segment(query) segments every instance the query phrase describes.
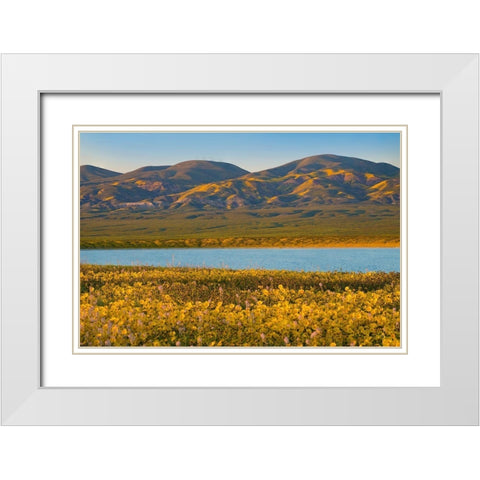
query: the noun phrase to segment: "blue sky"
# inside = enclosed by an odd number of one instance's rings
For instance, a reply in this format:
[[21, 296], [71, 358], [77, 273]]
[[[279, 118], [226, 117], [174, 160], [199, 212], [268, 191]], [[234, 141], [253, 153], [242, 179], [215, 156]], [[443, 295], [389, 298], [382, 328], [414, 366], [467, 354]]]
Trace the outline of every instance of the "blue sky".
[[171, 165], [188, 160], [208, 160], [232, 163], [249, 171], [258, 171], [316, 154], [333, 154], [357, 157], [376, 162], [385, 162], [400, 166], [400, 133], [371, 133], [367, 132], [347, 133], [280, 133], [162, 133], [158, 132], [146, 133], [121, 133], [89, 132], [80, 134], [80, 165], [89, 164], [120, 172], [126, 172], [146, 165]]

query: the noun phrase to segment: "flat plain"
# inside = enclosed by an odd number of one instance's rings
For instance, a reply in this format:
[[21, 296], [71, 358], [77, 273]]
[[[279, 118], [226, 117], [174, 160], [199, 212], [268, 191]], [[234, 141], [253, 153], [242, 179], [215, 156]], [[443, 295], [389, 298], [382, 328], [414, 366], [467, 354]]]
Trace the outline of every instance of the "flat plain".
[[203, 247], [343, 247], [398, 247], [400, 243], [400, 234], [399, 229], [400, 213], [397, 205], [386, 205], [366, 204], [360, 205], [346, 205], [326, 205], [321, 207], [307, 209], [279, 207], [266, 210], [246, 208], [227, 211], [191, 210], [180, 211], [172, 215], [170, 211], [157, 210], [98, 212], [83, 212], [81, 219], [81, 248], [156, 248]]

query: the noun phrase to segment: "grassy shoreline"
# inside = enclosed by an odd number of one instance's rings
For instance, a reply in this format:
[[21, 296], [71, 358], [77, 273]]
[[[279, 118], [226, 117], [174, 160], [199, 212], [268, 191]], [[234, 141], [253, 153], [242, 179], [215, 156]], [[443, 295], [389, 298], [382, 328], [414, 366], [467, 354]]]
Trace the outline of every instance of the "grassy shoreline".
[[80, 337], [82, 346], [193, 347], [300, 347], [325, 347], [400, 346], [400, 274], [380, 272], [359, 273], [345, 272], [302, 272], [275, 270], [237, 270], [177, 267], [104, 266], [82, 264], [80, 270]]
[[391, 248], [400, 247], [400, 242], [398, 238], [340, 238], [336, 237], [328, 238], [307, 238], [303, 237], [291, 238], [247, 238], [240, 238], [167, 239], [139, 239], [135, 240], [117, 239], [80, 239], [80, 249], [137, 249], [142, 248], [146, 249], [161, 248]]

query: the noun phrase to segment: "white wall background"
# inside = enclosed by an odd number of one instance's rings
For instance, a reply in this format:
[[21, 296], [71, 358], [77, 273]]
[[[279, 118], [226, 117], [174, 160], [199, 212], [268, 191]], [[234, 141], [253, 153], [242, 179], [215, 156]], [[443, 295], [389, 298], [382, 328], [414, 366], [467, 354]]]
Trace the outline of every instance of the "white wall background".
[[[248, 0], [233, 2], [218, 0], [188, 0], [162, 1], [156, 0], [116, 1], [84, 0], [77, 2], [54, 0], [5, 0], [0, 5], [0, 51], [16, 53], [85, 52], [225, 52], [439, 52], [480, 52], [480, 38], [475, 4], [472, 0], [434, 1], [405, 0], [401, 2], [340, 0], [324, 2], [318, 0], [274, 1]], [[0, 473], [6, 479], [125, 479], [160, 477], [168, 479], [199, 478], [219, 479], [324, 477], [330, 480], [351, 478], [362, 479], [479, 478], [480, 429], [473, 427], [379, 427], [236, 428], [232, 427], [132, 428], [70, 427], [1, 427], [0, 432]]]

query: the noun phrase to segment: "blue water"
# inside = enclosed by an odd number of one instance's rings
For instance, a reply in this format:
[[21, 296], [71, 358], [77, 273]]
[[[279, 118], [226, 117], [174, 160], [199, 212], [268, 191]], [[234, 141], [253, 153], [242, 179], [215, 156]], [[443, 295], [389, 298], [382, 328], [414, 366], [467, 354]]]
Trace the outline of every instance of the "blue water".
[[127, 249], [95, 250], [81, 250], [81, 263], [110, 265], [186, 266], [215, 267], [237, 269], [245, 269], [249, 268], [306, 271], [355, 271], [359, 272], [372, 271], [400, 271], [400, 248], [188, 248], [182, 249], [172, 248], [170, 249]]

